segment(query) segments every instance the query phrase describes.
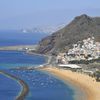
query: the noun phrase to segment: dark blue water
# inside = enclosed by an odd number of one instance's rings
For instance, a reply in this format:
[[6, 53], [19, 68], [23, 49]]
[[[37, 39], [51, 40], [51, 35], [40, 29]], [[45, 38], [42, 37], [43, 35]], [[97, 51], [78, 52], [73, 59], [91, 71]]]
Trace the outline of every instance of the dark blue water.
[[31, 55], [24, 53], [26, 52], [16, 51], [0, 51], [0, 69], [5, 69], [6, 68], [7, 69], [16, 67], [20, 67], [35, 66], [40, 65], [44, 63], [46, 61], [44, 57], [43, 56], [35, 55]]
[[[47, 74], [45, 73], [33, 70], [28, 71], [26, 70], [11, 70], [11, 68], [22, 67], [35, 66], [43, 64], [46, 61], [44, 57], [43, 56], [33, 55], [26, 54], [25, 52], [15, 51], [0, 51], [0, 70], [3, 70], [17, 77], [18, 77], [23, 80], [28, 84], [30, 90], [28, 95], [27, 95], [25, 100], [73, 100], [73, 97], [74, 93], [72, 89], [67, 85], [66, 85], [60, 80], [55, 78], [49, 74], [47, 72]], [[36, 44], [42, 38], [46, 36], [46, 34], [40, 33], [24, 33], [17, 31], [0, 31], [0, 46], [18, 45], [31, 44]], [[21, 89], [21, 87], [18, 82], [0, 73], [0, 100], [15, 100], [15, 98], [19, 93]]]
[[63, 82], [60, 81], [62, 80], [59, 80], [48, 74], [45, 74], [45, 73], [33, 70], [27, 70], [29, 71], [25, 70], [23, 71], [13, 70], [9, 70], [8, 72], [13, 75], [15, 75], [21, 78], [22, 79], [28, 84], [30, 92], [29, 93], [25, 100], [73, 100], [72, 95], [73, 97], [73, 91], [68, 87], [70, 86], [66, 86]]
[[[12, 70], [8, 68], [13, 68], [17, 66], [18, 64], [21, 67], [32, 65], [34, 66], [37, 65], [45, 63], [45, 58], [43, 56], [31, 55], [25, 54], [24, 52], [12, 51], [0, 51], [0, 69], [5, 71], [13, 75], [18, 77], [23, 80], [28, 84], [30, 91], [28, 95], [25, 100], [73, 100], [73, 93], [74, 93], [71, 88], [63, 83], [62, 81], [55, 78], [48, 74], [45, 74], [45, 73], [33, 70], [28, 71], [24, 70]], [[20, 85], [13, 80], [3, 76], [0, 73], [0, 83], [3, 83], [1, 84], [0, 85], [0, 94], [1, 92], [0, 98], [6, 98], [2, 100], [15, 100], [11, 98], [15, 98], [16, 95], [19, 94], [21, 88]], [[6, 83], [6, 80], [8, 82]], [[8, 84], [9, 85], [5, 85], [7, 84]], [[13, 90], [13, 94], [12, 92]], [[12, 82], [13, 81], [15, 82]]]
[[15, 100], [16, 96], [18, 96], [18, 94], [21, 90], [20, 86], [16, 81], [1, 74], [0, 75], [0, 100]]
[[30, 32], [24, 33], [20, 31], [0, 31], [0, 46], [6, 46], [21, 45], [28, 45], [32, 44], [30, 45], [38, 43], [41, 39], [47, 36], [49, 34], [43, 33], [34, 33]]
[[[15, 51], [0, 51], [0, 70], [9, 71], [10, 68], [23, 67], [32, 66], [36, 66], [42, 64], [46, 63], [45, 62], [45, 58], [43, 56], [33, 55], [26, 54], [25, 52]], [[19, 93], [21, 89], [20, 85], [16, 81], [1, 74], [0, 75], [0, 98], [2, 98], [2, 100], [15, 100], [15, 97], [18, 96]], [[16, 74], [13, 75], [16, 76]]]

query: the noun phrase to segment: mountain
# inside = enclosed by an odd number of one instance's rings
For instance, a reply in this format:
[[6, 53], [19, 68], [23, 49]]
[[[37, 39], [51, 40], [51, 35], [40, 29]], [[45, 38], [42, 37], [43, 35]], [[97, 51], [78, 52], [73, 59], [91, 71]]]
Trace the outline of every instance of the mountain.
[[83, 14], [83, 15], [75, 17], [74, 20], [70, 21], [72, 22], [68, 24], [68, 25], [61, 29], [51, 35], [44, 38], [39, 42], [39, 46], [37, 51], [40, 53], [55, 53], [53, 54], [60, 52], [64, 52], [68, 50], [68, 49], [72, 47], [72, 44], [74, 44], [78, 42], [78, 41], [82, 41], [82, 40], [87, 38], [90, 37], [94, 36], [96, 41], [99, 41], [100, 43], [100, 17], [91, 17], [85, 14]]
[[56, 26], [52, 26], [40, 27], [41, 31], [43, 31], [43, 32], [51, 34], [61, 29], [66, 25], [64, 24], [60, 24]]
[[61, 25], [53, 26], [46, 26], [38, 27], [40, 26], [36, 27], [35, 27], [31, 29], [21, 29], [21, 32], [26, 33], [31, 33], [29, 32], [36, 33], [43, 33], [50, 34], [55, 32], [60, 29], [61, 29], [66, 25], [64, 24], [59, 24]]

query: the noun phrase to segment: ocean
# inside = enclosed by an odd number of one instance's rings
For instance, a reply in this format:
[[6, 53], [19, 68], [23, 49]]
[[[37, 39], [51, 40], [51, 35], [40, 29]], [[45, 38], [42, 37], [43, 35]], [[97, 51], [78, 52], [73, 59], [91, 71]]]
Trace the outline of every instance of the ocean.
[[[68, 85], [67, 85], [59, 79], [54, 77], [51, 75], [47, 73], [42, 72], [34, 70], [15, 70], [11, 68], [21, 67], [36, 66], [46, 63], [46, 58], [44, 56], [34, 55], [26, 54], [25, 52], [17, 51], [0, 51], [0, 70], [6, 71], [8, 73], [15, 76], [20, 78], [21, 79], [26, 82], [29, 88], [29, 92], [25, 99], [26, 100], [74, 100], [73, 95], [74, 97], [74, 92], [72, 88]], [[0, 73], [0, 100], [15, 100], [16, 96], [18, 96], [20, 92], [22, 87], [21, 86], [18, 82], [11, 78], [4, 75]], [[6, 37], [6, 41], [3, 40], [4, 42], [0, 44], [2, 46], [8, 45], [8, 43], [9, 41], [10, 45], [15, 45], [16, 42], [16, 45], [20, 44], [24, 44], [22, 42], [17, 44], [17, 42], [18, 41], [14, 42], [13, 41], [10, 43], [8, 38], [8, 42]], [[33, 36], [32, 41], [34, 40], [36, 42]], [[28, 42], [28, 44], [31, 43], [31, 42]], [[11, 38], [12, 37], [7, 37], [9, 38]], [[27, 44], [27, 42], [24, 43]], [[17, 35], [16, 36], [18, 39]], [[31, 39], [29, 40], [31, 41]]]
[[24, 53], [26, 52], [18, 51], [0, 51], [0, 69], [8, 69], [18, 67], [24, 67], [33, 66], [37, 66], [43, 64], [45, 64], [43, 63], [47, 60], [42, 56], [38, 55], [33, 54], [35, 55]]
[[43, 33], [35, 32], [36, 33], [31, 32], [27, 32], [25, 33], [21, 31], [11, 30], [7, 31], [3, 30], [2, 32], [0, 29], [0, 46], [6, 46], [21, 45], [29, 45], [36, 44], [43, 38], [49, 35], [47, 33]]

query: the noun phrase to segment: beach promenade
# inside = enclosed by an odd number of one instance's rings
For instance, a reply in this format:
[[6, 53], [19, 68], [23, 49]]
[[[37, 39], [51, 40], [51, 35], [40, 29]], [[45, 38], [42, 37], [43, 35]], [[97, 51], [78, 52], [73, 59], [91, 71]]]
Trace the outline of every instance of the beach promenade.
[[48, 72], [53, 75], [59, 78], [64, 81], [64, 82], [68, 84], [69, 81], [73, 86], [74, 86], [81, 89], [83, 92], [84, 90], [85, 96], [81, 95], [83, 94], [80, 95], [77, 95], [77, 92], [76, 95], [78, 99], [76, 100], [100, 100], [100, 82], [95, 82], [97, 81], [93, 78], [87, 75], [76, 72], [71, 72], [73, 71], [63, 69], [59, 69], [55, 67], [50, 66], [52, 67], [47, 67], [40, 69], [40, 70]]

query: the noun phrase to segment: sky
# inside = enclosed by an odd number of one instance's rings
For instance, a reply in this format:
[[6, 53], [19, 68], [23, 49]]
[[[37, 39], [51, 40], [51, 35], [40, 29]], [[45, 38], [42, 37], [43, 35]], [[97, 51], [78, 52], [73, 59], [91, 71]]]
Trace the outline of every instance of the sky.
[[0, 0], [0, 30], [13, 29], [17, 29], [28, 28], [30, 29], [36, 27], [44, 27], [55, 26], [63, 24], [67, 24], [76, 16], [78, 16], [82, 14], [86, 14], [90, 16], [100, 16], [100, 0]]

